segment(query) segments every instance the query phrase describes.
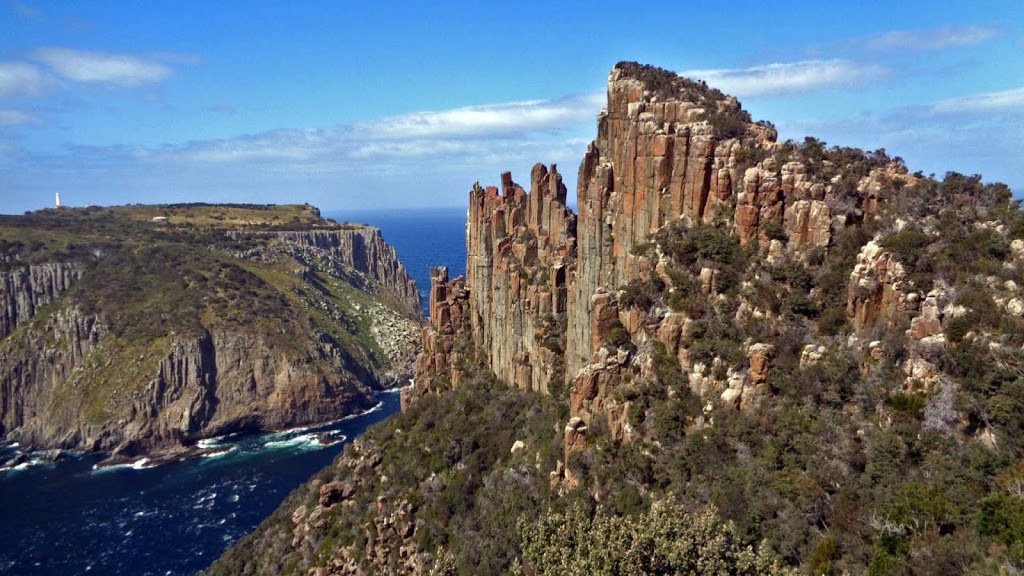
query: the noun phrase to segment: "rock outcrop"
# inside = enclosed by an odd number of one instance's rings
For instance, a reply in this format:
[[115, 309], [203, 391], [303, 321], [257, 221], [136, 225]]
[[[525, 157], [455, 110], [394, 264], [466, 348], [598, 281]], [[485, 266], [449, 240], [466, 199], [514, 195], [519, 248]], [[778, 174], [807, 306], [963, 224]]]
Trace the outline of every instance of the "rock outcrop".
[[875, 242], [870, 242], [862, 248], [850, 280], [847, 309], [856, 333], [866, 335], [878, 322], [897, 323], [906, 316], [907, 306], [915, 301], [902, 291], [902, 285], [905, 275], [904, 267]]
[[[470, 326], [435, 321], [424, 331], [424, 346], [434, 355], [419, 362], [417, 381], [427, 383], [419, 392], [436, 389], [436, 368], [443, 367], [445, 382], [458, 382], [442, 358], [459, 337], [480, 353], [497, 378], [520, 388], [549, 391], [557, 377], [569, 388], [571, 415], [588, 424], [595, 413], [604, 415], [616, 440], [631, 435], [624, 416], [630, 406], [614, 400], [610, 392], [622, 383], [625, 369], [642, 369], [655, 341], [664, 345], [693, 383], [691, 388], [705, 402], [753, 406], [762, 393], [772, 354], [755, 350], [742, 373], [732, 374], [723, 363], [694, 365], [683, 339], [691, 319], [686, 314], [665, 310], [653, 317], [618, 305], [619, 291], [632, 282], [656, 279], [672, 284], [665, 272], [665, 256], [649, 248], [655, 233], [676, 222], [723, 226], [747, 249], [755, 247], [770, 261], [805, 258], [810, 250], [829, 251], [836, 231], [877, 211], [890, 181], [907, 178], [901, 163], [874, 169], [858, 179], [824, 175], [839, 170], [824, 157], [820, 143], [809, 139], [804, 156], [793, 156], [792, 145], [779, 144], [770, 123], [753, 123], [738, 101], [704, 85], [652, 67], [623, 62], [609, 74], [607, 107], [598, 116], [597, 138], [590, 144], [580, 165], [577, 192], [579, 216], [565, 208], [565, 194], [556, 171], [534, 167], [529, 193], [514, 184], [509, 174], [502, 175], [501, 188], [473, 186], [467, 228], [467, 279], [453, 288], [434, 284], [431, 300], [458, 307], [460, 318], [470, 318]], [[858, 334], [866, 333], [876, 317], [915, 312], [899, 293], [899, 264], [887, 265], [877, 253], [861, 254], [861, 263], [850, 282], [849, 315]], [[706, 298], [717, 296], [721, 273], [712, 267], [702, 269], [699, 281]], [[449, 302], [453, 289], [469, 298]]]
[[[327, 273], [343, 278], [388, 300], [396, 308], [413, 318], [421, 317], [421, 305], [416, 285], [400, 262], [394, 247], [384, 242], [380, 229], [363, 225], [347, 224], [341, 229], [263, 232], [230, 231], [225, 234], [235, 241], [277, 240], [269, 244], [269, 251], [283, 253], [308, 266], [313, 266]], [[263, 251], [259, 249], [245, 251], [246, 258], [259, 258]]]
[[566, 189], [555, 167], [547, 168], [539, 164], [533, 167], [529, 194], [513, 181], [510, 173], [503, 173], [501, 189], [474, 187], [470, 194], [469, 225], [467, 229], [467, 284], [469, 288], [472, 341], [485, 355], [493, 372], [502, 380], [520, 388], [546, 391], [553, 379], [565, 377], [554, 369], [555, 352], [541, 345], [546, 323], [553, 325], [566, 313], [567, 279], [572, 268], [575, 251], [575, 217], [566, 206]]
[[447, 267], [439, 267], [430, 269], [431, 286], [428, 323], [422, 330], [422, 352], [417, 356], [414, 381], [410, 387], [401, 390], [401, 403], [404, 408], [416, 395], [435, 392], [459, 385], [462, 374], [461, 366], [467, 353], [468, 337], [471, 330], [469, 315], [469, 295], [462, 277], [449, 282]]
[[0, 274], [0, 340], [4, 339], [20, 324], [34, 316], [37, 310], [50, 302], [70, 287], [82, 274], [81, 267], [73, 263], [48, 263], [21, 267]]
[[[613, 69], [597, 135], [579, 169], [579, 217], [568, 211], [555, 168], [534, 167], [528, 192], [503, 174], [500, 187], [472, 187], [467, 227], [468, 277], [449, 280], [446, 268], [432, 269], [430, 312], [413, 387], [402, 392], [403, 414], [367, 434], [331, 467], [298, 491], [257, 532], [214, 564], [211, 574], [300, 572], [310, 574], [505, 572], [542, 573], [529, 554], [538, 544], [530, 532], [557, 510], [585, 501], [616, 526], [665, 504], [665, 494], [684, 494], [688, 506], [723, 506], [747, 527], [746, 538], [777, 544], [786, 564], [840, 573], [896, 566], [909, 571], [1000, 570], [1016, 561], [1001, 532], [978, 530], [980, 519], [1000, 527], [1020, 484], [1021, 376], [1024, 305], [1024, 222], [1008, 188], [950, 172], [943, 181], [909, 175], [898, 158], [814, 141], [776, 143], [771, 124], [754, 124], [733, 98], [659, 69], [624, 62]], [[551, 574], [579, 566], [563, 554], [599, 524], [559, 517], [548, 534], [570, 534], [565, 543], [541, 548], [554, 559]], [[606, 539], [582, 571], [608, 567]], [[888, 537], [900, 546], [877, 546]], [[868, 498], [875, 508], [856, 507]]]

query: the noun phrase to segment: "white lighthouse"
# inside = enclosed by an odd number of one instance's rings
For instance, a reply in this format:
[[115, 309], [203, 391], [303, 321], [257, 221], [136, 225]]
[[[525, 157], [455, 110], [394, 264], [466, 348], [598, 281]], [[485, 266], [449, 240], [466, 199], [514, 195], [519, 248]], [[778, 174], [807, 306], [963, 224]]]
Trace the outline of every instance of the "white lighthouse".
[[55, 207], [57, 208], [61, 208], [62, 206], [59, 192], [55, 192]]

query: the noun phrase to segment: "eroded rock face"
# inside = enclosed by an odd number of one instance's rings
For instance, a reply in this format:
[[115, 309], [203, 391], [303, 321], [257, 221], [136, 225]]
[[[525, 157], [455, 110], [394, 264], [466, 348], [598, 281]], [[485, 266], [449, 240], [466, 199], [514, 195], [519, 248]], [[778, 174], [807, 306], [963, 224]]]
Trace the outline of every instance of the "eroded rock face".
[[879, 322], [897, 322], [905, 311], [908, 300], [902, 289], [905, 272], [903, 266], [879, 245], [872, 241], [864, 246], [857, 258], [857, 263], [851, 275], [848, 296], [847, 313], [857, 334], [866, 334]]
[[[413, 318], [421, 318], [422, 314], [417, 287], [398, 258], [394, 247], [385, 242], [378, 228], [363, 225], [349, 224], [342, 229], [265, 232], [230, 231], [225, 234], [233, 240], [242, 241], [253, 238], [273, 238], [279, 241], [271, 245], [270, 250], [283, 252], [302, 264], [313, 266], [337, 277], [344, 278], [359, 287], [387, 298], [389, 304]], [[248, 259], [260, 259], [262, 252], [258, 249], [239, 255]]]
[[465, 286], [465, 280], [461, 277], [449, 282], [448, 269], [444, 267], [430, 268], [431, 288], [429, 299], [429, 319], [421, 334], [423, 349], [417, 358], [413, 386], [401, 390], [401, 402], [403, 409], [418, 395], [436, 392], [458, 386], [462, 378], [461, 363], [469, 352], [466, 348], [471, 329], [469, 314], [469, 293]]
[[[548, 315], [565, 320], [564, 383], [569, 387], [570, 415], [588, 423], [600, 413], [616, 440], [630, 436], [622, 404], [611, 400], [611, 391], [624, 383], [624, 366], [648, 379], [653, 343], [663, 343], [704, 405], [735, 404], [742, 409], [753, 406], [765, 389], [773, 352], [766, 344], [749, 349], [750, 370], [732, 369], [719, 361], [695, 365], [684, 342], [691, 319], [679, 311], [619, 309], [617, 293], [631, 281], [658, 278], [670, 285], [663, 256], [643, 246], [665, 225], [676, 222], [729, 224], [743, 246], [756, 246], [769, 262], [801, 257], [806, 250], [826, 254], [836, 231], [875, 211], [895, 174], [879, 169], [855, 181], [823, 176], [835, 167], [826, 160], [793, 159], [769, 125], [754, 124], [736, 101], [702, 85], [639, 65], [620, 64], [609, 75], [606, 108], [599, 114], [597, 135], [581, 161], [577, 187], [578, 217], [564, 208], [564, 192], [554, 192], [551, 173], [535, 167], [529, 195], [503, 175], [501, 188], [474, 188], [470, 195], [467, 274], [468, 314], [473, 323], [467, 341], [478, 349], [499, 379], [522, 388], [550, 390], [555, 356], [538, 344], [538, 319]], [[861, 255], [858, 268], [850, 282], [849, 312], [859, 335], [868, 332], [877, 320], [910, 319], [913, 305], [901, 291], [902, 267], [873, 243]], [[695, 278], [705, 298], [718, 297], [721, 271], [708, 266]], [[537, 282], [537, 265], [554, 277], [559, 265], [565, 274], [546, 289]], [[425, 346], [435, 348], [436, 335], [425, 334]], [[427, 380], [432, 361], [423, 362]]]
[[82, 274], [82, 267], [74, 263], [47, 263], [22, 267], [0, 274], [0, 340], [7, 337], [18, 325], [34, 316], [38, 308], [44, 306], [69, 288]]
[[545, 317], [558, 318], [566, 314], [567, 280], [574, 263], [576, 234], [575, 217], [566, 206], [566, 189], [556, 168], [537, 165], [533, 167], [529, 194], [513, 181], [510, 173], [502, 174], [501, 189], [474, 187], [470, 194], [469, 225], [467, 235], [467, 283], [470, 287], [470, 316], [474, 343], [486, 356], [492, 371], [502, 380], [523, 389], [547, 391], [553, 376], [548, 358], [539, 343]]
[[[367, 349], [352, 350], [315, 326], [296, 321], [295, 325], [264, 328], [229, 323], [208, 325], [156, 336], [136, 336], [127, 340], [110, 329], [99, 316], [83, 311], [70, 288], [82, 278], [88, 263], [59, 263], [28, 266], [0, 275], [0, 434], [29, 446], [111, 452], [124, 458], [157, 452], [173, 452], [201, 438], [242, 429], [276, 429], [335, 419], [373, 406], [373, 390], [411, 375], [417, 344], [417, 321], [421, 314], [416, 287], [398, 261], [393, 248], [383, 243], [378, 229], [354, 225], [348, 229], [283, 232], [229, 232], [241, 244], [261, 234], [263, 240], [236, 257], [265, 263], [286, 254], [297, 278], [308, 280], [317, 271], [351, 281], [382, 297], [359, 307], [374, 339], [391, 361], [374, 364]], [[344, 322], [343, 311], [315, 290], [304, 291], [305, 306]]]
[[[548, 168], [539, 164], [532, 169], [529, 193], [514, 182], [510, 173], [502, 174], [502, 188], [476, 186], [470, 191], [467, 233], [467, 279], [448, 283], [446, 270], [439, 268], [431, 286], [431, 319], [423, 334], [424, 353], [417, 363], [417, 393], [433, 392], [443, 381], [454, 387], [460, 381], [455, 361], [471, 347], [500, 379], [522, 389], [548, 391], [553, 382], [561, 383], [564, 377], [560, 364], [560, 351], [553, 347], [566, 314], [568, 282], [575, 264], [575, 217], [565, 204], [567, 191], [555, 166]], [[462, 349], [456, 350], [458, 341], [463, 343]]]
[[[569, 317], [566, 368], [571, 375], [587, 364], [595, 350], [587, 333], [591, 323], [591, 296], [601, 287], [614, 290], [653, 268], [646, 257], [633, 254], [634, 247], [649, 240], [650, 234], [667, 223], [685, 216], [695, 221], [709, 221], [723, 209], [736, 203], [734, 190], [744, 177], [737, 154], [757, 142], [770, 142], [776, 136], [773, 130], [749, 124], [744, 136], [737, 138], [719, 138], [710, 118], [737, 113], [740, 105], [733, 99], [666, 97], [653, 96], [631, 67], [613, 69], [608, 82], [608, 105], [598, 118], [598, 137], [588, 148], [580, 168], [578, 182], [578, 262], [575, 280], [569, 292]], [[747, 209], [741, 217], [748, 231], [761, 225]]]

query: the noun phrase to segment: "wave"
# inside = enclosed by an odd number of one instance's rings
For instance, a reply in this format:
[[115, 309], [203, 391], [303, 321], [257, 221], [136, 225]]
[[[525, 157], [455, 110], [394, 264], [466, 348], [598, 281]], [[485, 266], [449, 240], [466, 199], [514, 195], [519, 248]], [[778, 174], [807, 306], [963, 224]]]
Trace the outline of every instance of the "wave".
[[[203, 458], [215, 458], [219, 457], [224, 456], [236, 450], [237, 446], [231, 445], [223, 450], [207, 452], [200, 455]], [[221, 447], [221, 445], [215, 445], [211, 447]], [[210, 447], [205, 447], [201, 446], [201, 448], [208, 448]]]
[[[267, 435], [274, 438], [288, 436], [305, 432], [326, 429], [344, 422], [374, 413], [380, 410], [384, 407], [384, 402], [380, 401], [372, 407], [362, 412], [358, 412], [335, 420], [314, 424], [306, 425], [281, 431], [271, 433]], [[378, 394], [391, 394], [399, 390], [379, 391]]]
[[207, 449], [217, 447], [225, 440], [234, 434], [228, 434], [214, 437], [201, 439], [196, 442], [196, 446], [201, 449]]
[[329, 432], [304, 434], [287, 439], [270, 441], [263, 444], [263, 447], [267, 449], [278, 449], [294, 447], [298, 447], [306, 449], [316, 449], [332, 445], [347, 440], [346, 436], [335, 431], [327, 431]]
[[159, 463], [150, 461], [150, 459], [144, 457], [134, 461], [125, 463], [105, 465], [101, 462], [92, 466], [92, 473], [104, 473], [110, 471], [121, 469], [127, 469], [140, 470], [153, 468], [159, 465]]
[[44, 459], [39, 456], [32, 455], [32, 456], [26, 459], [18, 461], [16, 464], [8, 466], [4, 465], [0, 467], [0, 472], [6, 472], [23, 471], [30, 468], [42, 465], [51, 465], [55, 462]]
[[341, 419], [341, 421], [344, 421], [367, 415], [374, 413], [380, 410], [384, 407], [384, 402], [380, 400], [376, 405], [361, 413], [354, 414]]
[[4, 466], [0, 467], [0, 472], [5, 472], [22, 471], [34, 466], [41, 464], [41, 460], [37, 459], [25, 461], [12, 466]]

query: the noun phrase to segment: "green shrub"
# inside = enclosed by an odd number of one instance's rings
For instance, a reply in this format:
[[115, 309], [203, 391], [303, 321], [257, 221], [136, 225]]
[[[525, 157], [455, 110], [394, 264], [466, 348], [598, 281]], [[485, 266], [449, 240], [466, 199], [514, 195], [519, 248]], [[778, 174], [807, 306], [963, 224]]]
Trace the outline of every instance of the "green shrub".
[[741, 544], [731, 523], [723, 522], [712, 509], [697, 515], [688, 514], [671, 502], [662, 502], [650, 511], [620, 518], [615, 518], [599, 512], [592, 517], [580, 508], [572, 508], [566, 514], [548, 512], [535, 523], [521, 521], [518, 525], [524, 558], [530, 572], [538, 576], [553, 575], [594, 575], [637, 576], [651, 574], [729, 574], [734, 575], [785, 574], [796, 573], [783, 567], [768, 552], [758, 552]]
[[665, 284], [660, 278], [655, 277], [647, 280], [633, 280], [623, 288], [623, 291], [619, 298], [620, 305], [625, 308], [634, 308], [642, 310], [648, 310], [660, 300], [661, 296], [665, 290]]
[[608, 343], [618, 348], [632, 352], [636, 350], [629, 333], [621, 322], [617, 319], [612, 321], [608, 336]]

